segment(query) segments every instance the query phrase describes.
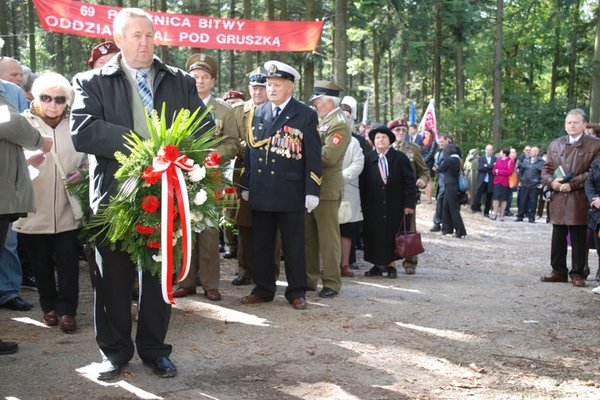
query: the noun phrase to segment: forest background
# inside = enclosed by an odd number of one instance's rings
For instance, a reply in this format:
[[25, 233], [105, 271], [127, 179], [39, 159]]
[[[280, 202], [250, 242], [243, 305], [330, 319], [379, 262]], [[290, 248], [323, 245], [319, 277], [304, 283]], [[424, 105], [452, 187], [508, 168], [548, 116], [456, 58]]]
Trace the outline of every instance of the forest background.
[[[149, 10], [227, 18], [275, 20], [325, 20], [319, 46], [314, 52], [291, 53], [272, 53], [163, 47], [158, 47], [157, 54], [169, 64], [181, 67], [192, 52], [202, 51], [218, 61], [220, 72], [215, 94], [220, 96], [229, 89], [247, 91], [246, 73], [270, 59], [277, 59], [294, 66], [303, 74], [295, 95], [303, 101], [310, 97], [315, 79], [333, 79], [359, 101], [359, 120], [368, 101], [368, 120], [382, 124], [394, 118], [408, 118], [410, 105], [414, 101], [418, 121], [430, 99], [435, 99], [438, 130], [451, 133], [464, 149], [474, 147], [483, 148], [486, 143], [519, 148], [528, 143], [544, 147], [553, 139], [565, 133], [563, 123], [566, 110], [579, 106], [589, 113], [591, 122], [600, 121], [600, 4], [596, 0], [244, 0], [109, 0], [92, 2], [122, 7], [138, 7]], [[0, 35], [6, 42], [2, 54], [16, 58], [36, 72], [55, 71], [69, 78], [87, 68], [86, 62], [90, 51], [101, 40], [43, 31], [31, 0], [0, 0]]]

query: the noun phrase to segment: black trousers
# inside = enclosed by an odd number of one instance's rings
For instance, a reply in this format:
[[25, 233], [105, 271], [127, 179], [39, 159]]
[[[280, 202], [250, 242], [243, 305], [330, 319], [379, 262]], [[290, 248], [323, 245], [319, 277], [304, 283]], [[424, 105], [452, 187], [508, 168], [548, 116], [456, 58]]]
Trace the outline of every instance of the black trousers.
[[438, 184], [436, 194], [436, 208], [433, 220], [434, 225], [439, 225], [442, 223], [443, 213], [443, 205], [445, 193], [445, 185], [439, 181], [444, 178], [438, 174]]
[[[36, 280], [41, 308], [43, 312], [55, 311], [60, 315], [68, 315], [75, 316], [77, 311], [79, 290], [79, 255], [78, 230], [76, 229], [56, 234], [20, 234], [19, 239], [25, 250]], [[58, 278], [58, 283], [55, 278], [55, 270]]]
[[[131, 336], [132, 326], [131, 303], [134, 278], [136, 271], [136, 265], [132, 262], [128, 253], [121, 251], [114, 251], [108, 246], [97, 243], [96, 254], [97, 271], [95, 281], [95, 317], [96, 339], [101, 351], [108, 359], [114, 363], [124, 364], [132, 358], [134, 353], [134, 346]], [[145, 361], [150, 361], [161, 356], [169, 356], [172, 350], [172, 346], [164, 343], [168, 328], [171, 311], [171, 305], [164, 302], [161, 292], [160, 278], [154, 276], [149, 272], [142, 272], [140, 279], [140, 298], [137, 331], [135, 341], [140, 358]]]
[[442, 232], [447, 233], [451, 233], [455, 232], [456, 234], [462, 236], [467, 234], [466, 229], [460, 213], [460, 205], [458, 201], [458, 186], [455, 184], [446, 184], [443, 204]]
[[10, 217], [6, 215], [0, 215], [0, 252], [1, 252], [6, 240], [7, 235], [10, 223]]
[[490, 211], [492, 202], [493, 189], [491, 193], [488, 189], [488, 182], [483, 182], [477, 189], [476, 193], [471, 206], [472, 211], [478, 212], [481, 211], [481, 201], [483, 196], [485, 195], [484, 211], [482, 212], [486, 215], [488, 215]]
[[306, 273], [304, 212], [268, 212], [252, 210], [252, 228], [253, 246], [252, 250], [254, 273], [254, 281], [256, 285], [251, 293], [266, 301], [270, 301], [274, 298], [276, 291], [276, 284], [273, 258], [277, 228], [280, 229], [283, 252], [285, 256], [285, 269], [288, 286], [285, 292], [286, 299], [290, 302], [297, 298], [304, 298], [307, 284]]
[[[586, 254], [588, 251], [586, 238], [587, 232], [587, 225], [553, 225], [551, 244], [551, 265], [554, 271], [563, 276], [578, 276], [585, 277], [584, 270], [587, 258]], [[566, 259], [567, 255], [567, 234], [570, 234], [572, 253], [572, 260], [571, 271], [568, 272]]]
[[539, 190], [536, 186], [527, 188], [523, 187], [519, 188], [520, 196], [518, 207], [518, 212], [517, 217], [522, 218], [527, 217], [531, 220], [535, 220], [537, 201], [539, 194]]

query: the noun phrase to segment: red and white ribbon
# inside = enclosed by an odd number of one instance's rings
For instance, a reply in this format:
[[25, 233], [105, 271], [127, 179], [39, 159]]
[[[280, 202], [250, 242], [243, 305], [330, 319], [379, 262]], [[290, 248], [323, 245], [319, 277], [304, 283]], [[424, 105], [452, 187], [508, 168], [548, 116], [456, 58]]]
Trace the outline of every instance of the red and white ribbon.
[[166, 303], [174, 304], [172, 293], [173, 255], [174, 201], [174, 193], [177, 202], [182, 233], [182, 251], [183, 255], [181, 272], [177, 279], [178, 283], [185, 278], [189, 271], [191, 257], [192, 243], [190, 212], [188, 193], [182, 170], [188, 172], [192, 169], [194, 162], [183, 155], [172, 161], [159, 156], [153, 159], [153, 173], [161, 174], [161, 286], [163, 298]]

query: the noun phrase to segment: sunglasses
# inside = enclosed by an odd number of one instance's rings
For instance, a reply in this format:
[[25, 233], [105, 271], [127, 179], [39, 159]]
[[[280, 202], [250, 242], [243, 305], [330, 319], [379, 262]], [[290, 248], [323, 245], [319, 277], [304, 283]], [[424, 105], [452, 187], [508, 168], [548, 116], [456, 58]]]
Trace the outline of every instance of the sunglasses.
[[45, 103], [51, 103], [53, 100], [57, 105], [61, 105], [66, 104], [67, 100], [66, 96], [57, 96], [53, 97], [49, 95], [43, 94], [42, 93], [39, 97], [40, 101], [44, 102]]

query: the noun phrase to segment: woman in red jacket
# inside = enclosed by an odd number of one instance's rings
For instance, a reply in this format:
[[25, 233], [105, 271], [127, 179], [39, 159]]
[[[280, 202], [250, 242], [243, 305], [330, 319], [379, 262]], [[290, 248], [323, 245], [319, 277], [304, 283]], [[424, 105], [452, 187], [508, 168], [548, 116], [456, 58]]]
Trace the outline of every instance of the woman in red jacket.
[[507, 203], [509, 197], [512, 193], [509, 186], [509, 177], [515, 168], [515, 162], [509, 157], [510, 151], [507, 147], [501, 150], [501, 155], [497, 160], [492, 171], [494, 178], [493, 209], [494, 214], [492, 218], [494, 221], [499, 216], [500, 221], [504, 221], [504, 213]]

